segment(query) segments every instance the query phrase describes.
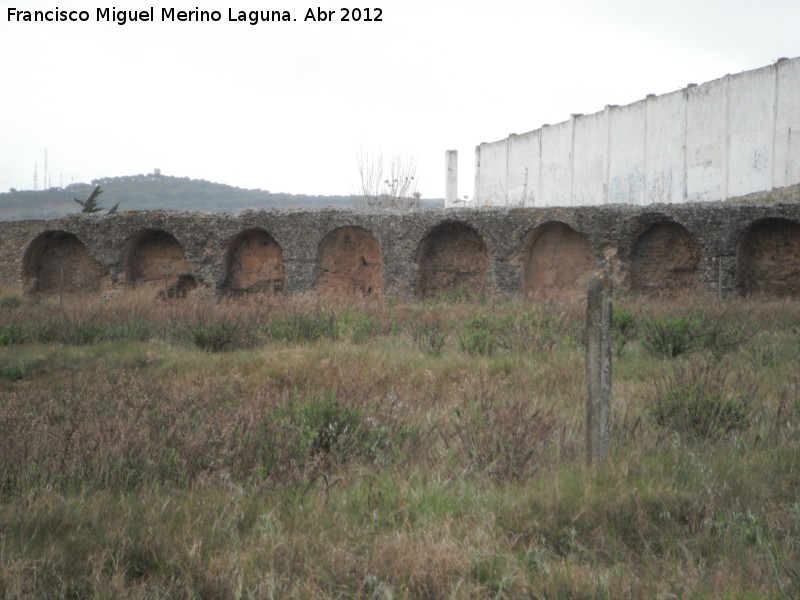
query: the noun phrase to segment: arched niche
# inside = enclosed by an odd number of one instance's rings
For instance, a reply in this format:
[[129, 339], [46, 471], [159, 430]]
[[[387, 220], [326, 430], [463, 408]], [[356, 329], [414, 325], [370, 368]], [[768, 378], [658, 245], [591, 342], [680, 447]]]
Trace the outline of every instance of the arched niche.
[[421, 242], [418, 253], [418, 274], [415, 290], [416, 295], [422, 297], [431, 297], [446, 292], [460, 290], [479, 294], [485, 292], [485, 282], [489, 261], [488, 249], [481, 235], [469, 225], [458, 222], [447, 222], [438, 225], [429, 232]]
[[38, 235], [28, 247], [23, 257], [23, 278], [26, 291], [33, 294], [79, 293], [100, 291], [103, 279], [107, 274], [106, 270], [90, 256], [84, 244], [73, 234], [58, 230], [51, 230]]
[[679, 223], [672, 221], [661, 221], [650, 225], [637, 239], [633, 248], [629, 279], [631, 292], [649, 296], [667, 296], [696, 289], [699, 282], [699, 264], [701, 256], [701, 249], [694, 236]]
[[285, 273], [282, 248], [269, 233], [261, 229], [248, 229], [239, 234], [231, 240], [225, 255], [225, 277], [222, 287], [224, 291], [231, 293], [248, 293], [259, 292], [282, 293], [284, 289]]
[[780, 218], [770, 218], [755, 222], [747, 229], [737, 245], [735, 283], [737, 291], [744, 296], [758, 294], [779, 297], [800, 296], [800, 226], [797, 222]]
[[183, 248], [172, 234], [158, 229], [148, 229], [140, 232], [129, 242], [125, 266], [126, 282], [132, 286], [147, 284], [163, 287], [160, 291], [168, 297], [185, 296], [187, 292], [197, 287], [197, 282], [192, 273]]
[[365, 229], [355, 226], [344, 226], [336, 229], [328, 233], [321, 242], [318, 251], [316, 275], [316, 287], [318, 294], [351, 297], [382, 295], [383, 287], [383, 257], [380, 245], [373, 235]]
[[523, 293], [526, 297], [540, 301], [574, 301], [585, 297], [588, 279], [597, 268], [597, 260], [586, 236], [563, 222], [551, 221], [538, 226], [532, 233], [524, 261], [523, 280]]

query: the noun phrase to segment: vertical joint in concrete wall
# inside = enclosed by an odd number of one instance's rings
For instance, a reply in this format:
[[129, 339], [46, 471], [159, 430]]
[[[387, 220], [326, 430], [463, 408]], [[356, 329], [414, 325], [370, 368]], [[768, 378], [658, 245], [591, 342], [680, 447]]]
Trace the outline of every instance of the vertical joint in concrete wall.
[[458, 200], [458, 192], [457, 188], [458, 180], [458, 154], [457, 150], [447, 150], [445, 154], [445, 208], [449, 208], [455, 206]]
[[480, 205], [480, 180], [481, 158], [481, 147], [479, 144], [475, 149], [474, 178], [473, 205], [476, 207]]
[[586, 365], [587, 383], [587, 459], [590, 466], [600, 466], [606, 462], [610, 440], [611, 416], [611, 350], [610, 333], [612, 310], [610, 278], [605, 274], [592, 276], [588, 284], [587, 303], [587, 361]]
[[571, 138], [570, 143], [569, 166], [569, 180], [570, 184], [569, 191], [569, 205], [574, 207], [574, 196], [575, 152], [575, 120], [583, 115], [577, 113], [571, 115], [570, 122], [571, 126], [571, 130], [570, 134]]
[[609, 203], [610, 177], [610, 149], [611, 137], [610, 114], [612, 106], [607, 104], [604, 109], [605, 126], [606, 128], [605, 134], [604, 161], [603, 199], [605, 204]]
[[642, 134], [643, 138], [642, 147], [642, 185], [641, 185], [639, 201], [642, 205], [646, 204], [648, 200], [648, 147], [647, 143], [648, 133], [648, 106], [652, 98], [655, 98], [655, 94], [648, 94], [642, 104], [643, 116], [643, 130]]
[[772, 167], [770, 175], [770, 189], [774, 189], [776, 184], [777, 155], [776, 148], [778, 134], [777, 129], [778, 123], [779, 87], [779, 66], [782, 60], [787, 59], [779, 59], [773, 68], [774, 72], [774, 89], [772, 113], [771, 132], [771, 149], [770, 147], [771, 154], [770, 163]]
[[683, 96], [683, 104], [684, 116], [682, 126], [682, 140], [681, 144], [682, 154], [682, 164], [681, 179], [682, 185], [681, 198], [680, 202], [686, 202], [688, 199], [688, 176], [687, 172], [688, 166], [688, 151], [687, 146], [688, 142], [687, 138], [688, 134], [688, 90], [685, 90]]
[[729, 166], [731, 155], [731, 150], [730, 95], [730, 81], [731, 77], [728, 73], [725, 77], [724, 95], [725, 107], [724, 134], [724, 145], [723, 164], [721, 165], [723, 190], [722, 199], [727, 200], [729, 196], [729, 187], [730, 171]]

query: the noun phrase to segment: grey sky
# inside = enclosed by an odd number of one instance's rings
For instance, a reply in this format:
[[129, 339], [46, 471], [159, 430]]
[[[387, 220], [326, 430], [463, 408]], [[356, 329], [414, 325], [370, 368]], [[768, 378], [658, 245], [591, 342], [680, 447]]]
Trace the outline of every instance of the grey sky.
[[[378, 0], [368, 6], [382, 8], [382, 23], [302, 22], [309, 5], [293, 0], [260, 2], [156, 3], [156, 23], [96, 23], [96, 9], [107, 5], [75, 0], [56, 2], [5, 0], [0, 19], [0, 188], [32, 189], [34, 165], [38, 165], [39, 187], [43, 187], [44, 151], [48, 150], [51, 185], [160, 170], [165, 174], [198, 178], [245, 187], [297, 193], [346, 194], [355, 189], [358, 148], [417, 156], [419, 189], [427, 198], [444, 196], [444, 150], [459, 150], [459, 195], [472, 195], [474, 146], [567, 119], [571, 113], [595, 113], [608, 104], [627, 104], [652, 93], [663, 93], [800, 54], [800, 3], [796, 0], [724, 1], [561, 0], [556, 2]], [[89, 23], [8, 23], [8, 6], [31, 10], [89, 10]], [[217, 23], [161, 23], [160, 7], [219, 9], [224, 19]], [[227, 22], [228, 10], [289, 10], [298, 22], [249, 24]], [[147, 9], [149, 2], [117, 2], [116, 9]], [[345, 1], [320, 5], [340, 17]]]

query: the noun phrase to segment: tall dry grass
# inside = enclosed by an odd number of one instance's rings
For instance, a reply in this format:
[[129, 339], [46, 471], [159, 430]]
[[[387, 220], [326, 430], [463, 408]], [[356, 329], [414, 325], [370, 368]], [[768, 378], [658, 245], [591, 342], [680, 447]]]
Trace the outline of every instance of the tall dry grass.
[[[691, 299], [676, 303], [618, 298], [616, 302], [613, 449], [605, 470], [589, 471], [583, 452], [585, 408], [583, 312], [581, 306], [542, 306], [519, 302], [484, 304], [457, 298], [418, 302], [334, 303], [311, 297], [256, 297], [218, 303], [198, 298], [157, 302], [142, 292], [91, 301], [22, 298], [12, 290], [0, 293], [0, 591], [4, 597], [236, 598], [241, 597], [387, 598], [514, 597], [555, 598], [792, 597], [800, 593], [800, 484], [796, 443], [800, 418], [800, 306], [793, 302]], [[685, 342], [682, 352], [661, 351]]]

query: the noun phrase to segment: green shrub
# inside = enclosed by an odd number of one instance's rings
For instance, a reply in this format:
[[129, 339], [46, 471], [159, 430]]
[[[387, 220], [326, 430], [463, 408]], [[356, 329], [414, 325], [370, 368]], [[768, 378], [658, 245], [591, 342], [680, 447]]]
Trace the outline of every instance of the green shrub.
[[339, 327], [336, 317], [332, 314], [323, 312], [313, 315], [308, 315], [293, 313], [274, 320], [263, 329], [264, 333], [272, 339], [289, 342], [307, 342], [325, 338], [334, 340], [339, 338]]
[[652, 319], [645, 322], [642, 327], [642, 343], [645, 348], [654, 353], [672, 358], [694, 349], [701, 349], [709, 351], [718, 358], [739, 346], [745, 334], [742, 326], [737, 323], [728, 321], [723, 317], [703, 316], [699, 318], [686, 318]]
[[119, 324], [109, 325], [103, 337], [109, 340], [145, 341], [154, 336], [153, 326], [149, 322], [142, 320], [134, 320]]
[[421, 323], [413, 325], [412, 332], [412, 336], [418, 348], [422, 351], [432, 356], [439, 356], [444, 348], [446, 340], [446, 335], [440, 323]]
[[7, 364], [0, 364], [0, 380], [15, 381], [23, 379], [28, 373], [28, 369], [23, 361], [18, 361], [14, 362], [11, 362]]
[[469, 319], [459, 335], [459, 343], [461, 350], [467, 354], [487, 356], [492, 355], [498, 346], [498, 337], [488, 328], [486, 324], [475, 318]]
[[68, 345], [81, 346], [94, 344], [106, 338], [107, 326], [99, 322], [89, 321], [72, 322], [63, 318], [58, 318], [48, 323], [43, 327], [35, 331], [31, 336], [39, 343], [59, 343]]
[[13, 323], [5, 326], [0, 332], [0, 346], [7, 346], [21, 344], [29, 340], [30, 336], [27, 330], [19, 324]]
[[621, 354], [624, 347], [633, 336], [636, 328], [636, 317], [630, 310], [623, 308], [614, 308], [612, 314], [612, 345], [617, 355]]
[[742, 325], [732, 320], [726, 319], [725, 315], [718, 317], [706, 317], [703, 321], [701, 334], [697, 340], [697, 346], [710, 352], [718, 358], [729, 352], [738, 348], [745, 337], [745, 332]]
[[528, 331], [530, 327], [530, 322], [524, 318], [519, 318], [514, 315], [498, 315], [490, 314], [470, 317], [466, 320], [459, 336], [459, 343], [461, 348], [465, 353], [489, 356], [499, 349], [529, 349], [530, 339], [533, 333]]
[[327, 453], [344, 453], [348, 451], [348, 447], [361, 435], [362, 421], [361, 411], [356, 408], [342, 404], [335, 397], [335, 393], [331, 393], [326, 396], [315, 398], [298, 410], [295, 414], [295, 420], [302, 430], [302, 438], [305, 446], [313, 455], [320, 452]]
[[352, 324], [351, 329], [351, 339], [354, 344], [361, 344], [367, 342], [375, 333], [378, 324], [376, 319], [368, 315], [359, 315]]
[[261, 427], [261, 444], [257, 454], [264, 474], [276, 475], [293, 468], [301, 470], [310, 462], [319, 460], [343, 463], [356, 458], [365, 457], [371, 460], [383, 455], [390, 444], [389, 430], [374, 420], [365, 416], [359, 408], [342, 403], [336, 397], [335, 392], [331, 391], [326, 395], [314, 397], [304, 404], [294, 401], [282, 406], [263, 420]]
[[672, 358], [684, 353], [696, 346], [700, 332], [700, 324], [696, 321], [684, 318], [658, 319], [647, 320], [643, 325], [642, 343], [645, 348], [653, 353]]
[[10, 294], [0, 298], [0, 308], [7, 309], [19, 308], [22, 304], [22, 298], [15, 294]]
[[[362, 313], [357, 307], [349, 306], [344, 309], [338, 316], [335, 323], [336, 330], [338, 335], [350, 334], [351, 341], [355, 344], [361, 344], [366, 342], [372, 337], [380, 332], [381, 325], [378, 319], [368, 314]], [[324, 334], [320, 337], [330, 337], [328, 334]]]
[[474, 302], [476, 299], [476, 294], [467, 288], [457, 287], [456, 288], [444, 291], [431, 298], [430, 302], [433, 304], [462, 304]]
[[63, 343], [71, 345], [88, 345], [96, 343], [103, 339], [106, 330], [105, 326], [99, 323], [94, 323], [89, 322], [85, 323], [79, 323], [75, 325], [68, 325], [64, 330], [64, 336], [60, 341]]
[[545, 352], [551, 350], [568, 336], [563, 329], [563, 321], [556, 316], [538, 311], [527, 311], [517, 317], [510, 328], [509, 344], [511, 348], [522, 351]]
[[220, 352], [231, 347], [237, 335], [237, 327], [230, 323], [223, 321], [215, 321], [207, 324], [199, 324], [191, 332], [193, 342], [195, 346], [204, 350], [214, 352]]
[[650, 412], [657, 425], [682, 435], [702, 439], [719, 439], [732, 432], [742, 432], [749, 426], [754, 411], [751, 400], [756, 391], [738, 382], [728, 384], [729, 371], [718, 364], [694, 362], [680, 368], [660, 386]]

